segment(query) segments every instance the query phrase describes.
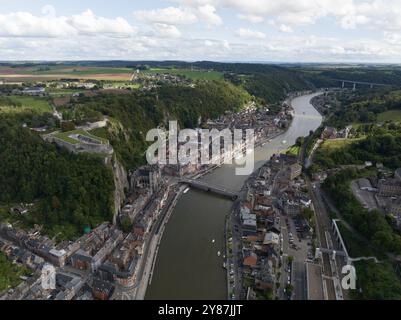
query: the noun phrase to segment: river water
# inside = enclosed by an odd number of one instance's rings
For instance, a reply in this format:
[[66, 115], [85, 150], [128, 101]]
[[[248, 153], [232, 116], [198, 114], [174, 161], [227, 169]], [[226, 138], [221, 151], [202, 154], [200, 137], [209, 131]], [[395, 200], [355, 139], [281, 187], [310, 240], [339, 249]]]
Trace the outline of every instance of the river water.
[[[217, 251], [223, 252], [225, 223], [225, 217], [231, 210], [232, 202], [228, 200], [195, 190], [191, 190], [182, 196], [173, 212], [164, 232], [157, 258], [151, 283], [147, 290], [145, 299], [189, 299], [193, 300], [214, 299], [227, 299], [226, 271], [222, 268], [223, 258], [218, 256]], [[308, 135], [310, 131], [318, 128], [323, 119], [310, 103], [311, 98], [318, 94], [312, 94], [295, 98], [291, 103], [295, 111], [295, 115], [290, 127], [284, 134], [277, 137], [270, 142], [255, 150], [255, 170], [262, 165], [271, 155], [292, 146], [298, 137]], [[224, 165], [202, 178], [204, 181], [233, 190], [240, 190], [248, 176], [235, 176], [235, 165]]]

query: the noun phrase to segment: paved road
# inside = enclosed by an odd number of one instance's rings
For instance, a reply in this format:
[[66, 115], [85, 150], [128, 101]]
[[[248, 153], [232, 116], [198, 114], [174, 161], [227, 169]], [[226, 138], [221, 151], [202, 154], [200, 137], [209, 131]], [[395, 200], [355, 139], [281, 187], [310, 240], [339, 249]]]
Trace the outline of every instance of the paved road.
[[[231, 228], [232, 234], [232, 242], [230, 243], [232, 247], [232, 257], [227, 257], [227, 266], [229, 275], [228, 276], [228, 286], [232, 288], [234, 293], [234, 297], [228, 297], [231, 299], [235, 299], [235, 300], [243, 298], [244, 294], [242, 286], [242, 236], [241, 225], [240, 221], [239, 210], [234, 210], [235, 214], [230, 214], [229, 219], [229, 223]], [[231, 276], [230, 271], [234, 271]]]
[[[278, 291], [278, 297], [281, 299], [288, 299], [283, 289], [288, 285], [288, 278], [290, 275], [290, 281], [294, 288], [294, 292], [291, 298], [294, 300], [307, 300], [306, 275], [306, 269], [305, 262], [310, 248], [307, 243], [311, 240], [305, 239], [299, 240], [293, 220], [289, 217], [287, 217], [289, 227], [287, 227], [285, 220], [286, 216], [281, 215], [281, 227], [283, 256], [282, 257], [281, 282], [280, 288]], [[294, 243], [297, 247], [297, 250], [291, 247], [289, 243], [289, 235], [290, 231], [293, 235], [294, 239]], [[292, 269], [288, 273], [288, 258], [289, 256], [293, 257]]]

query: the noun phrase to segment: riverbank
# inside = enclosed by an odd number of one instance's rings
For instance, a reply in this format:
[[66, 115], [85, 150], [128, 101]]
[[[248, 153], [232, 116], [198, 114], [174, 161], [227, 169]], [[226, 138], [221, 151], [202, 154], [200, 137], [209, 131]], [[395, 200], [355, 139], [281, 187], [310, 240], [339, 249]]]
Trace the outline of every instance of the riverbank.
[[[242, 257], [244, 247], [242, 238], [243, 234], [240, 232], [235, 232], [235, 228], [241, 230], [242, 221], [239, 217], [239, 210], [231, 212], [230, 217], [227, 218], [226, 223], [226, 239], [228, 239], [226, 243], [226, 247], [231, 249], [229, 251], [227, 248], [227, 256], [229, 261], [227, 271], [227, 294], [228, 299], [238, 299], [245, 298], [245, 292], [246, 288], [242, 286], [246, 269], [244, 269], [240, 261], [245, 257]], [[244, 183], [241, 190], [245, 190], [249, 187], [249, 183], [260, 171], [262, 167], [255, 170], [247, 179]], [[276, 283], [274, 280], [271, 285], [272, 287], [272, 296], [276, 291]], [[246, 296], [255, 294], [254, 290], [249, 290], [250, 286], [247, 285], [248, 289], [246, 295]], [[274, 182], [265, 190], [274, 190]], [[309, 98], [308, 103], [313, 106], [310, 102], [311, 102], [312, 98]], [[289, 129], [295, 124], [293, 123], [290, 124]], [[267, 159], [263, 162], [263, 165], [269, 160]], [[294, 98], [290, 101], [291, 105], [292, 105]], [[259, 246], [263, 245], [256, 241]], [[269, 275], [273, 278], [276, 277], [273, 275]], [[306, 113], [302, 112], [302, 117]], [[247, 241], [250, 242], [253, 248], [252, 241]], [[228, 237], [231, 233], [232, 237]], [[234, 253], [234, 257], [230, 257]], [[302, 295], [298, 291], [298, 295]], [[258, 220], [259, 220], [263, 217], [259, 217]], [[257, 238], [260, 239], [259, 235]], [[246, 202], [243, 198], [242, 200]], [[276, 219], [274, 217], [274, 222]], [[248, 243], [247, 247], [250, 245]], [[274, 249], [280, 251], [279, 249]], [[231, 260], [233, 262], [231, 265]], [[316, 93], [315, 95], [320, 94]], [[278, 135], [277, 137], [282, 136]], [[267, 282], [265, 285], [267, 286]], [[310, 97], [312, 96], [308, 95]]]
[[135, 300], [144, 300], [146, 293], [147, 288], [151, 283], [154, 269], [158, 252], [163, 235], [164, 230], [177, 203], [186, 188], [185, 186], [181, 186], [179, 190], [174, 197], [171, 203], [166, 210], [165, 214], [159, 221], [155, 227], [155, 233], [150, 240], [149, 247], [149, 251], [144, 261], [145, 262], [142, 279], [139, 282], [138, 288], [135, 294]]
[[[233, 205], [231, 201], [192, 189], [179, 200], [169, 222], [169, 227], [165, 230], [158, 254], [151, 284], [146, 294], [146, 299], [227, 299], [227, 271], [222, 268], [223, 261], [222, 257], [218, 257], [217, 252], [222, 251], [226, 244], [225, 230], [226, 220], [232, 210]], [[320, 125], [316, 110], [312, 109], [308, 103], [310, 95], [297, 99], [298, 106], [295, 112], [295, 116], [289, 128], [275, 137], [271, 137], [271, 141], [255, 149], [255, 170], [264, 163], [273, 154], [285, 149], [296, 141], [297, 137], [308, 135], [310, 130], [314, 130]], [[232, 164], [216, 167], [203, 176], [202, 180], [207, 183], [218, 185], [231, 190], [240, 190], [248, 176], [235, 176], [236, 165]], [[282, 144], [283, 140], [287, 140], [287, 144]], [[216, 240], [212, 244], [212, 239]]]

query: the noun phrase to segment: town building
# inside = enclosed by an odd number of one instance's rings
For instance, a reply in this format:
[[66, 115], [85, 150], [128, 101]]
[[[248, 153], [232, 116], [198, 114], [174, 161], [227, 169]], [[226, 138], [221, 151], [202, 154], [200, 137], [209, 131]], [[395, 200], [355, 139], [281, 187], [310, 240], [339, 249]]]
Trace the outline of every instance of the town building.
[[401, 181], [397, 179], [388, 179], [384, 180], [380, 180], [378, 186], [378, 192], [380, 196], [390, 197], [395, 196], [401, 196]]
[[289, 179], [292, 180], [293, 180], [298, 177], [302, 174], [302, 166], [298, 163], [294, 163], [288, 167], [288, 171]]
[[95, 299], [100, 300], [109, 300], [113, 293], [115, 288], [114, 287], [110, 282], [104, 281], [100, 279], [95, 278], [93, 281], [93, 286], [92, 293]]

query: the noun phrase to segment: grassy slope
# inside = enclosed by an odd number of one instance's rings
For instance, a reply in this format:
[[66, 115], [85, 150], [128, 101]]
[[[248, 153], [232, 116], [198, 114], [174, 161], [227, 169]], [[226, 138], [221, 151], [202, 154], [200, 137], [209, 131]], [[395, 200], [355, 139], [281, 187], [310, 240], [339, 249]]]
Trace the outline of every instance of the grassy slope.
[[15, 103], [22, 106], [0, 106], [0, 112], [8, 113], [21, 112], [28, 110], [32, 110], [40, 114], [47, 112], [52, 112], [52, 109], [48, 101], [42, 98], [38, 98], [23, 96], [10, 96], [9, 99]]
[[378, 114], [378, 120], [379, 122], [392, 121], [397, 121], [397, 122], [401, 121], [401, 110], [391, 110]]

